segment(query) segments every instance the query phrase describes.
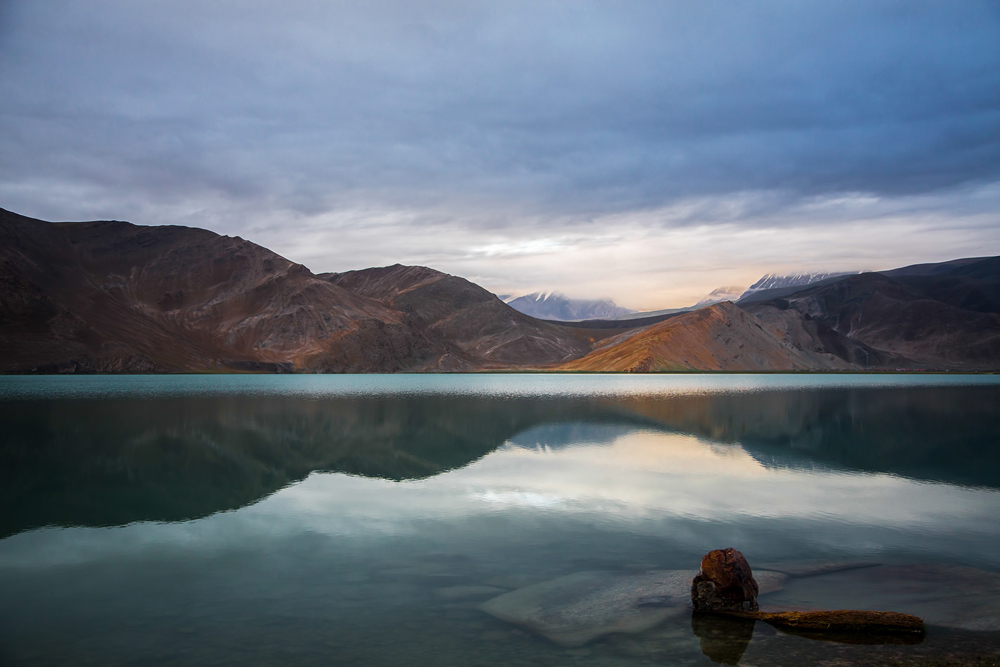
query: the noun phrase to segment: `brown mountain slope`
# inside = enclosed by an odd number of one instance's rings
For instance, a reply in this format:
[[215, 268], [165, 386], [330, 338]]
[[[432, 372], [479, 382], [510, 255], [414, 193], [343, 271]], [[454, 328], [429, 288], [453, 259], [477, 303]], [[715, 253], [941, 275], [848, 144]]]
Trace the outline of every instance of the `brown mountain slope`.
[[320, 274], [325, 280], [364, 296], [373, 298], [390, 307], [413, 315], [426, 325], [429, 335], [443, 338], [454, 343], [467, 355], [497, 367], [552, 364], [579, 357], [590, 351], [592, 338], [607, 336], [609, 332], [595, 332], [564, 327], [541, 321], [518, 312], [505, 304], [493, 294], [468, 280], [423, 267], [411, 267], [398, 265], [336, 274]]
[[247, 241], [183, 227], [141, 227], [122, 222], [46, 223], [0, 210], [0, 367], [8, 371], [70, 371], [137, 372], [228, 368], [233, 369], [359, 371], [394, 371], [436, 361], [459, 350], [450, 344], [429, 338], [411, 316], [314, 276], [305, 268]]
[[803, 326], [824, 329], [857, 348], [845, 357], [866, 367], [881, 368], [908, 367], [948, 370], [996, 370], [1000, 356], [1000, 314], [996, 313], [997, 284], [992, 278], [998, 263], [995, 258], [958, 266], [954, 275], [894, 277], [873, 273], [850, 276], [834, 283], [806, 289], [784, 298], [748, 305], [747, 309], [765, 321], [782, 327], [794, 343], [808, 349], [814, 346], [830, 352], [815, 336], [812, 340], [798, 332]]
[[559, 370], [640, 372], [685, 370], [746, 371], [829, 369], [847, 369], [853, 366], [833, 355], [803, 351], [782, 340], [780, 331], [771, 327], [729, 302], [725, 302], [675, 317], [647, 328], [609, 338], [585, 357], [561, 365]]
[[320, 276], [254, 243], [198, 229], [170, 226], [144, 227], [122, 222], [47, 223], [0, 210], [0, 370], [7, 372], [158, 372], [218, 369], [323, 372], [380, 372], [506, 368], [562, 362], [589, 352], [591, 337], [612, 334], [564, 328], [521, 315], [482, 288], [466, 280], [421, 267], [394, 267]]

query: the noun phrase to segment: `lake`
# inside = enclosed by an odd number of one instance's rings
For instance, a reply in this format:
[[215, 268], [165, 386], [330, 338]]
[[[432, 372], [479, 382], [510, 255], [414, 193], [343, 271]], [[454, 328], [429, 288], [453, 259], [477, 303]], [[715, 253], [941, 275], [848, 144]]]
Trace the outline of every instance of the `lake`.
[[[476, 375], [368, 376], [166, 376], [0, 377], [0, 663], [7, 665], [488, 665], [809, 664], [997, 656], [1000, 642], [1000, 376], [890, 375]], [[691, 615], [683, 595], [627, 596], [698, 568], [702, 554], [735, 546], [774, 587], [758, 599], [765, 609], [876, 609], [923, 616], [928, 631], [920, 643], [844, 643], [785, 634], [762, 622], [732, 625]]]

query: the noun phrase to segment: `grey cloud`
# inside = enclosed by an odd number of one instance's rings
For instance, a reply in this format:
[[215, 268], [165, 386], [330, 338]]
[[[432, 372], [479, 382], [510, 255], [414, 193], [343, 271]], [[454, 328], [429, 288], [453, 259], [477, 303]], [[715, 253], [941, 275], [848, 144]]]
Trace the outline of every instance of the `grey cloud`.
[[42, 213], [53, 207], [36, 193], [87, 189], [100, 202], [133, 201], [148, 213], [158, 204], [229, 202], [240, 218], [255, 207], [311, 215], [368, 203], [405, 208], [453, 207], [457, 215], [487, 209], [482, 225], [497, 225], [507, 213], [530, 211], [555, 220], [664, 206], [685, 198], [757, 191], [781, 193], [771, 203], [848, 192], [894, 197], [1000, 181], [1000, 19], [994, 2], [693, 3], [605, 2], [130, 3], [106, 2], [13, 2], [2, 5], [0, 38], [0, 193]]

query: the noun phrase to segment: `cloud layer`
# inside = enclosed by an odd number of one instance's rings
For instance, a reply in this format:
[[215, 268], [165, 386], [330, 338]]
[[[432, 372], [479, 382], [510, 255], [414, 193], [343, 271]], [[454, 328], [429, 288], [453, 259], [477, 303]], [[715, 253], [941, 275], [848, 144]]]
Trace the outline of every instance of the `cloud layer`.
[[[47, 219], [122, 218], [145, 224], [184, 223], [249, 237], [322, 271], [407, 260], [486, 279], [496, 289], [558, 288], [653, 307], [721, 284], [752, 280], [756, 271], [800, 266], [828, 253], [842, 259], [835, 268], [879, 268], [976, 248], [979, 254], [1000, 253], [1000, 168], [1000, 10], [994, 2], [693, 3], [635, 2], [387, 2], [358, 2], [0, 3], [0, 206]], [[664, 263], [755, 233], [776, 233], [769, 252], [721, 253], [729, 273], [704, 270], [703, 281], [662, 272]], [[572, 274], [579, 261], [594, 262], [589, 268], [601, 295]], [[660, 262], [623, 260], [640, 249], [655, 250]], [[874, 244], [915, 235], [920, 242], [873, 250]]]

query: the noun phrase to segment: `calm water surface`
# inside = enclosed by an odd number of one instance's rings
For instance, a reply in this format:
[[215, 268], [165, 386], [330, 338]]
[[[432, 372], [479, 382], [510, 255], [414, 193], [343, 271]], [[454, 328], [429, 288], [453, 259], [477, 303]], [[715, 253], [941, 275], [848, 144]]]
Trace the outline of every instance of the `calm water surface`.
[[[289, 665], [562, 665], [712, 664], [712, 660], [760, 665], [1000, 652], [1000, 376], [679, 376], [451, 375], [447, 376], [254, 376], [0, 377], [0, 663], [14, 665]], [[929, 621], [927, 638], [919, 646], [855, 645], [796, 638], [757, 623], [736, 653], [712, 652], [712, 640], [729, 641], [726, 628], [703, 627], [688, 611], [642, 631], [605, 633], [581, 645], [559, 644], [533, 628], [509, 624], [482, 611], [479, 604], [506, 592], [588, 570], [624, 578], [655, 570], [695, 570], [704, 552], [731, 545], [741, 550], [755, 568], [785, 571], [830, 562], [878, 565], [821, 576], [794, 577], [759, 601], [777, 608], [868, 608], [918, 613]]]

